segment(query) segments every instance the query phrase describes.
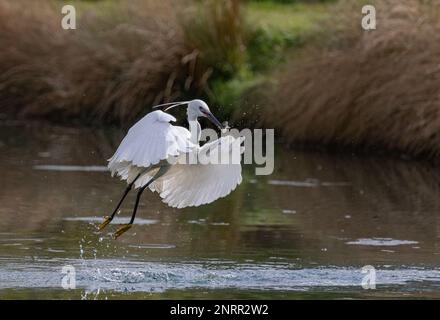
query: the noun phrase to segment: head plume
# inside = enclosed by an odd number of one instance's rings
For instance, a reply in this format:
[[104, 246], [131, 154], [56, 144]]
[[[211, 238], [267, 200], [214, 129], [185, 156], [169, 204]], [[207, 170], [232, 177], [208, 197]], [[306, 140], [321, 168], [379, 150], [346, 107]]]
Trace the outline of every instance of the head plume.
[[187, 104], [191, 101], [182, 101], [178, 102], [174, 102], [166, 103], [154, 106], [153, 105], [153, 109], [159, 108], [161, 107], [168, 106], [163, 110], [166, 111], [172, 108], [183, 105]]

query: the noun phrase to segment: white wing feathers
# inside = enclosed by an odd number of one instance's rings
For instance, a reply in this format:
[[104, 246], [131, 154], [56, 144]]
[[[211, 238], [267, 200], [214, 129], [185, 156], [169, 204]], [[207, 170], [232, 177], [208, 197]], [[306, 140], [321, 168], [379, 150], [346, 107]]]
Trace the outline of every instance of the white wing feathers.
[[[189, 206], [197, 206], [213, 202], [219, 198], [226, 196], [235, 189], [237, 185], [241, 183], [242, 179], [241, 174], [241, 165], [238, 159], [238, 163], [235, 162], [226, 164], [179, 164], [173, 165], [169, 171], [152, 185], [151, 189], [159, 193], [165, 203], [172, 207], [182, 208]], [[209, 156], [213, 158], [218, 156], [222, 152], [226, 152], [230, 155], [234, 152], [242, 153], [241, 143], [243, 139], [236, 139], [230, 136], [225, 136], [211, 143], [207, 143], [196, 151], [200, 154], [210, 149]], [[227, 148], [223, 148], [226, 144]]]
[[[141, 174], [134, 184], [136, 188], [143, 186], [153, 177], [158, 168], [157, 164], [161, 161], [174, 157], [181, 159], [192, 153], [205, 156], [205, 162], [196, 164], [180, 163], [175, 164], [161, 177], [149, 185], [150, 189], [159, 193], [165, 203], [172, 207], [182, 208], [189, 206], [197, 206], [209, 203], [227, 195], [242, 182], [240, 156], [243, 151], [241, 144], [244, 138], [234, 138], [230, 136], [226, 136], [200, 147], [191, 142], [191, 133], [186, 128], [170, 125], [177, 119], [166, 113], [159, 110], [148, 114], [136, 123], [129, 131], [113, 156], [109, 159], [108, 167], [113, 175], [117, 174], [124, 180], [130, 183]], [[219, 164], [211, 159], [222, 158], [226, 155], [229, 161]], [[210, 158], [211, 162], [206, 161]]]
[[[190, 143], [190, 132], [185, 128], [171, 125], [170, 121], [177, 121], [174, 117], [159, 110], [148, 114], [136, 123], [129, 131], [121, 143], [114, 155], [109, 159], [108, 167], [112, 173], [120, 175], [122, 179], [133, 178], [142, 170], [170, 157], [177, 156], [190, 150], [194, 145]], [[134, 170], [133, 166], [138, 168]]]

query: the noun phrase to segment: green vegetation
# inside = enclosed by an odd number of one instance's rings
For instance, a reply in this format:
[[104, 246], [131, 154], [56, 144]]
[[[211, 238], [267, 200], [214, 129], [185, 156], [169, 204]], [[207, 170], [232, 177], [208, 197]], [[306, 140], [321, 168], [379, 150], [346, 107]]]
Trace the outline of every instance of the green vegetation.
[[350, 1], [346, 0], [337, 5], [337, 23], [330, 21], [325, 29], [329, 36], [318, 45], [310, 43], [300, 58], [292, 59], [276, 74], [277, 86], [262, 117], [265, 126], [276, 128], [286, 142], [314, 146], [335, 146], [349, 148], [393, 151], [409, 155], [435, 159], [440, 156], [440, 121], [438, 91], [440, 76], [438, 65], [440, 30], [440, 7], [433, 1], [404, 0], [376, 1], [376, 11], [382, 14], [375, 31], [365, 31], [359, 25], [359, 15], [364, 1]]
[[[241, 98], [249, 91], [265, 82], [269, 72], [284, 62], [288, 50], [300, 47], [312, 39], [316, 31], [315, 22], [326, 15], [328, 4], [312, 3], [243, 2], [238, 0], [220, 1], [216, 0], [179, 2], [147, 0], [122, 1], [118, 0], [72, 1], [77, 9], [77, 31], [68, 31], [60, 29], [60, 7], [69, 2], [58, 0], [43, 0], [37, 5], [24, 0], [19, 0], [13, 3], [7, 0], [0, 0], [0, 45], [6, 49], [0, 52], [0, 102], [2, 113], [17, 117], [39, 117], [52, 120], [85, 123], [108, 123], [129, 124], [146, 111], [144, 107], [166, 101], [197, 97], [205, 98], [217, 111], [221, 117], [229, 118], [241, 104]], [[22, 6], [28, 8], [23, 13]]]
[[226, 76], [212, 78], [210, 82], [211, 89], [207, 97], [210, 102], [216, 105], [222, 106], [223, 116], [230, 117], [242, 103], [242, 98], [251, 88], [256, 88], [267, 80], [266, 76], [271, 69], [275, 68], [284, 62], [288, 51], [299, 49], [306, 43], [313, 40], [318, 31], [317, 23], [327, 16], [329, 4], [315, 3], [281, 3], [266, 1], [262, 2], [247, 2], [242, 9], [243, 48], [240, 53], [241, 57], [235, 67], [234, 71]]
[[[129, 1], [111, 0], [86, 1], [42, 0], [37, 5], [26, 0], [9, 1], [0, 0], [0, 46], [5, 49], [0, 52], [0, 112], [16, 118], [38, 117], [58, 121], [85, 123], [104, 123], [129, 124], [145, 112], [145, 107], [165, 101], [197, 97], [205, 98], [217, 110], [221, 117], [229, 118], [240, 104], [240, 99], [245, 93], [265, 81], [267, 73], [284, 61], [285, 54], [289, 49], [301, 47], [314, 33], [315, 20], [325, 16], [326, 5], [317, 3], [309, 4], [302, 3], [284, 4], [272, 2], [246, 2], [237, 0], [217, 1], [213, 0], [176, 2], [169, 0], [133, 0]], [[77, 31], [67, 31], [60, 28], [60, 7], [65, 4], [74, 4], [77, 9]]]
[[318, 19], [320, 19], [328, 12], [329, 4], [315, 3], [307, 4], [303, 3], [293, 4], [282, 4], [271, 2], [250, 2], [246, 4], [246, 13], [249, 23], [261, 28], [267, 28], [284, 32], [302, 35], [306, 33], [314, 27], [314, 22]]

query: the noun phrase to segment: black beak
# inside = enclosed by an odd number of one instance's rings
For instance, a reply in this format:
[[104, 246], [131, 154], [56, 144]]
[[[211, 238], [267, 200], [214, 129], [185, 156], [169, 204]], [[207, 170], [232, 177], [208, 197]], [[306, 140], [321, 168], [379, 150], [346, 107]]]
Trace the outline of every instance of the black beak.
[[204, 111], [205, 116], [215, 125], [220, 129], [223, 129], [224, 127], [214, 115], [210, 112], [206, 112], [206, 114]]

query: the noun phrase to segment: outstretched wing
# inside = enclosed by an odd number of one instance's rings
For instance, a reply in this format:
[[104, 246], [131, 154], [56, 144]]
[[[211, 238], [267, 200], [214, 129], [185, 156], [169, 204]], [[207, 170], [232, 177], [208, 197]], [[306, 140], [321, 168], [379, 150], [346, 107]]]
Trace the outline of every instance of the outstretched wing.
[[159, 110], [148, 114], [136, 123], [128, 132], [122, 141], [114, 155], [109, 159], [108, 167], [112, 173], [120, 175], [122, 179], [132, 180], [138, 172], [169, 158], [178, 156], [182, 153], [189, 152], [194, 146], [190, 141], [190, 133], [186, 128], [171, 125], [170, 122], [176, 121], [175, 117]]
[[[170, 170], [166, 174], [151, 185], [151, 189], [159, 193], [165, 203], [172, 207], [182, 208], [189, 206], [198, 206], [204, 204], [210, 203], [219, 198], [224, 197], [234, 190], [238, 184], [242, 182], [241, 172], [240, 155], [243, 151], [241, 144], [243, 138], [236, 139], [230, 136], [226, 136], [205, 145], [197, 151], [199, 155], [208, 153], [208, 155], [212, 160], [221, 154], [227, 153], [233, 161], [218, 164], [205, 162], [196, 164], [177, 164], [172, 166]], [[233, 153], [238, 151], [238, 160], [232, 156]]]

